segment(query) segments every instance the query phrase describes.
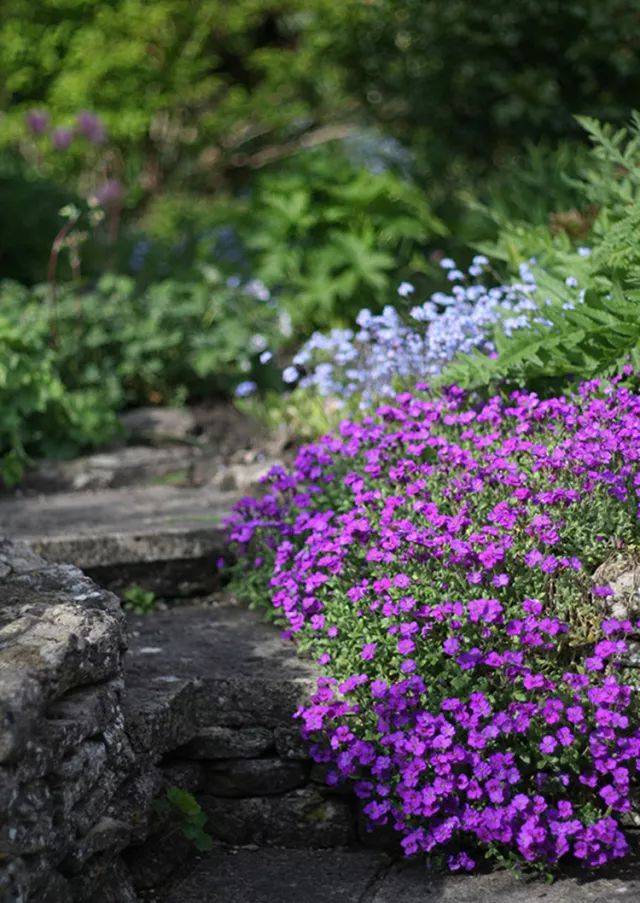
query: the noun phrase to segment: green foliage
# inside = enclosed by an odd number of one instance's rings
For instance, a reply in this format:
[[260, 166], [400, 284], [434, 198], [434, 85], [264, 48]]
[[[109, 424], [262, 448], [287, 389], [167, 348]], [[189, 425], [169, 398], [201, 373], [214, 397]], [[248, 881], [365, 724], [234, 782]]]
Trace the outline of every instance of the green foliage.
[[[578, 214], [569, 225], [557, 216], [551, 228], [518, 223], [505, 226], [496, 244], [485, 249], [512, 267], [532, 256], [538, 262], [532, 267], [538, 283], [538, 310], [531, 315], [529, 327], [509, 336], [499, 331], [496, 337], [497, 358], [491, 359], [479, 354], [460, 359], [445, 372], [444, 381], [453, 380], [467, 387], [524, 385], [544, 391], [561, 387], [574, 380], [613, 374], [625, 363], [640, 364], [640, 255], [637, 240], [640, 219], [640, 117], [634, 113], [630, 129], [619, 129], [588, 119], [581, 119], [594, 144], [593, 153], [574, 183], [582, 195], [582, 226]], [[576, 238], [591, 248], [589, 257], [581, 257], [575, 250]]]
[[92, 387], [67, 389], [58, 374], [54, 352], [41, 334], [22, 328], [19, 323], [5, 316], [4, 305], [0, 305], [4, 312], [0, 317], [0, 478], [7, 486], [17, 482], [30, 455], [49, 456], [63, 455], [87, 444], [99, 444], [112, 436], [115, 426], [114, 412], [103, 409], [98, 392]]
[[235, 405], [239, 410], [253, 420], [263, 424], [270, 430], [275, 431], [285, 426], [289, 435], [298, 442], [311, 440], [338, 427], [339, 422], [346, 416], [357, 413], [355, 403], [352, 408], [337, 405], [335, 399], [320, 396], [313, 390], [298, 387], [293, 393], [284, 393], [271, 390], [258, 397], [254, 396], [236, 400]]
[[330, 6], [324, 20], [334, 36], [333, 51], [349, 74], [349, 88], [365, 105], [372, 116], [417, 152], [420, 164], [429, 171], [464, 179], [468, 162], [501, 166], [505, 150], [522, 147], [527, 140], [552, 142], [579, 137], [573, 115], [584, 114], [623, 123], [640, 90], [640, 41], [638, 29], [638, 7], [635, 0], [523, 0], [509, 5], [499, 0], [447, 0], [372, 0], [367, 3], [354, 1]]
[[123, 594], [124, 608], [139, 615], [143, 615], [148, 614], [154, 610], [157, 601], [155, 593], [138, 585], [134, 584], [127, 589]]
[[461, 360], [447, 371], [445, 378], [467, 387], [495, 386], [502, 384], [523, 386], [544, 391], [565, 386], [576, 379], [612, 375], [625, 363], [640, 364], [640, 292], [625, 293], [616, 285], [611, 292], [604, 293], [594, 288], [586, 291], [583, 301], [571, 309], [566, 306], [567, 293], [562, 291], [564, 284], [547, 279], [545, 283], [552, 303], [544, 308], [544, 322], [517, 332], [509, 338], [499, 334], [496, 342], [497, 358], [493, 360], [476, 355]]
[[277, 293], [290, 312], [295, 326], [306, 329], [350, 322], [361, 307], [381, 308], [389, 300], [401, 278], [417, 279], [424, 268], [424, 248], [428, 241], [444, 231], [419, 187], [390, 171], [372, 172], [350, 161], [337, 145], [332, 149], [302, 156], [280, 170], [266, 172], [256, 179], [252, 193], [236, 223], [248, 251], [250, 270]]
[[109, 440], [118, 429], [117, 412], [131, 405], [176, 403], [230, 393], [238, 382], [250, 378], [264, 386], [281, 384], [276, 366], [259, 364], [259, 354], [267, 345], [274, 350], [281, 340], [277, 311], [267, 302], [257, 300], [247, 289], [228, 287], [217, 272], [211, 269], [192, 282], [164, 281], [139, 292], [132, 279], [105, 275], [92, 290], [83, 291], [67, 283], [54, 293], [49, 285], [29, 289], [10, 281], [0, 282], [0, 453], [6, 483], [16, 480], [29, 457], [66, 457]]
[[194, 844], [197, 850], [201, 852], [207, 852], [213, 848], [213, 841], [211, 835], [203, 830], [208, 818], [192, 794], [178, 787], [171, 787], [167, 790], [165, 799], [157, 800], [155, 804], [156, 811], [161, 815], [174, 817], [178, 819], [181, 833]]
[[278, 320], [273, 308], [240, 288], [228, 288], [217, 271], [210, 269], [198, 281], [182, 282], [167, 279], [140, 292], [132, 279], [105, 275], [93, 289], [84, 292], [68, 284], [60, 288], [53, 303], [48, 285], [29, 290], [14, 283], [0, 284], [0, 306], [20, 328], [45, 340], [51, 336], [57, 371], [67, 389], [99, 389], [106, 403], [116, 409], [143, 403], [179, 403], [187, 399], [228, 393], [241, 378], [276, 379], [274, 373], [256, 361], [261, 350], [277, 340]]
[[[340, 71], [322, 57], [330, 43], [324, 31], [309, 27], [322, 3], [309, 5], [298, 0], [236, 0], [232, 5], [221, 0], [156, 0], [152, 3], [141, 0], [5, 0], [1, 25], [0, 106], [8, 111], [3, 132], [8, 139], [24, 139], [22, 117], [29, 108], [46, 108], [56, 126], [68, 126], [82, 108], [97, 112], [104, 119], [117, 161], [112, 161], [133, 188], [132, 201], [165, 188], [168, 182], [209, 192], [226, 175], [259, 164], [261, 152], [269, 156], [315, 129], [340, 109]], [[65, 155], [64, 166], [77, 175], [86, 169], [85, 148], [74, 144]], [[40, 149], [44, 165], [59, 172], [61, 158], [44, 139]]]

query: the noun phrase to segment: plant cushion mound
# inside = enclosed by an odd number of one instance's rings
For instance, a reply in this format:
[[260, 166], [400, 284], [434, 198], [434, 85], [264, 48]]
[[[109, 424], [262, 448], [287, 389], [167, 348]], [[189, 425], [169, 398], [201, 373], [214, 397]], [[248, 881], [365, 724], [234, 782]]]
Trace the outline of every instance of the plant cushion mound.
[[370, 825], [393, 825], [407, 854], [424, 851], [446, 857], [451, 869], [471, 869], [480, 854], [547, 870], [568, 859], [593, 868], [625, 854], [628, 846], [620, 824], [631, 810], [640, 764], [640, 718], [625, 661], [638, 622], [609, 616], [610, 586], [590, 577], [612, 554], [638, 545], [640, 398], [616, 379], [583, 383], [574, 395], [543, 399], [527, 391], [474, 404], [455, 386], [435, 396], [422, 384], [358, 422], [344, 421], [337, 432], [301, 448], [290, 471], [276, 467], [266, 480], [262, 497], [240, 501], [230, 522], [230, 534], [241, 554], [237, 584], [255, 601], [269, 598], [273, 614], [303, 651], [310, 651], [324, 669], [313, 700], [297, 712], [314, 758], [327, 766], [329, 783], [352, 780]]

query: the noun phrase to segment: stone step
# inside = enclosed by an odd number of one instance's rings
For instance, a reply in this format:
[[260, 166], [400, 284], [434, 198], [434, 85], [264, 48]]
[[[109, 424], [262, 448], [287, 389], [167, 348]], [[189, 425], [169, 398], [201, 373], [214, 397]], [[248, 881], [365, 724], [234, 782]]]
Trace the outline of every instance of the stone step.
[[638, 862], [618, 868], [619, 874], [614, 877], [562, 878], [551, 885], [542, 879], [523, 879], [501, 870], [486, 874], [462, 875], [441, 874], [428, 870], [424, 862], [393, 862], [383, 855], [369, 851], [345, 850], [310, 850], [227, 848], [220, 847], [201, 859], [184, 878], [169, 888], [145, 896], [144, 900], [162, 903], [249, 903], [290, 903], [419, 903], [538, 903], [635, 903], [640, 897], [640, 870]]
[[163, 765], [183, 768], [196, 777], [191, 786], [210, 821], [215, 839], [231, 843], [253, 843], [291, 847], [336, 847], [355, 841], [357, 821], [352, 801], [326, 789], [322, 776], [316, 775], [299, 740], [299, 732], [291, 716], [313, 690], [316, 674], [311, 664], [302, 660], [258, 614], [234, 604], [222, 603], [205, 607], [185, 606], [129, 619], [129, 649], [125, 663], [125, 719], [136, 756], [142, 758], [167, 753]]
[[[298, 705], [313, 688], [315, 673], [310, 664], [302, 660], [257, 613], [223, 599], [209, 606], [183, 606], [146, 615], [129, 615], [129, 647], [125, 660], [127, 723], [132, 725], [138, 747], [169, 750], [191, 741], [184, 755], [196, 758], [235, 758], [230, 736], [245, 738], [251, 757], [259, 732], [246, 729], [262, 729], [262, 734], [292, 727], [291, 718]], [[263, 743], [254, 749], [259, 755], [269, 747]], [[207, 730], [214, 727], [228, 730], [214, 734]], [[210, 751], [215, 739], [221, 754]]]
[[76, 492], [26, 498], [4, 499], [0, 501], [0, 533], [25, 541], [48, 561], [71, 563], [81, 568], [99, 583], [118, 592], [137, 582], [163, 596], [178, 596], [210, 591], [216, 584], [215, 560], [224, 550], [223, 520], [238, 495], [209, 487], [180, 488], [165, 486], [151, 487], [110, 489], [93, 492]]
[[142, 445], [128, 446], [69, 460], [43, 460], [26, 473], [20, 484], [21, 491], [47, 493], [74, 492], [155, 484], [178, 485], [188, 485], [194, 482], [194, 471], [206, 456], [204, 450], [194, 445], [181, 444], [161, 447], [151, 447]]

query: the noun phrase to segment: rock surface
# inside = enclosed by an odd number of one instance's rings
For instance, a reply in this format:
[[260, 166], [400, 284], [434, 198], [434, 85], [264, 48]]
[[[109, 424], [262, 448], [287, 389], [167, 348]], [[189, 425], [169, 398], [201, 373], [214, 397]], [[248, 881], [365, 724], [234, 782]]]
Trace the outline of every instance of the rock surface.
[[69, 881], [76, 871], [106, 844], [113, 848], [113, 836], [105, 841], [105, 813], [134, 760], [121, 711], [124, 617], [117, 597], [97, 587], [75, 567], [47, 564], [26, 548], [0, 540], [0, 787], [3, 798], [0, 810], [0, 898], [9, 900], [78, 899]]
[[180, 442], [195, 435], [197, 426], [196, 416], [189, 408], [158, 407], [150, 406], [133, 409], [120, 416], [120, 421], [125, 434], [132, 440], [152, 444], [161, 444], [167, 442]]
[[219, 761], [215, 766], [210, 765], [205, 769], [204, 792], [218, 797], [237, 797], [268, 796], [284, 793], [300, 787], [308, 781], [309, 769], [306, 763], [295, 761], [287, 761], [275, 756], [260, 758], [245, 758]]
[[363, 892], [375, 879], [383, 861], [375, 856], [363, 852], [282, 850], [278, 849], [252, 850], [232, 850], [218, 849], [198, 864], [189, 877], [159, 899], [164, 903], [206, 903], [217, 901], [221, 903], [303, 903], [361, 903]]
[[423, 863], [395, 863], [383, 854], [353, 850], [230, 849], [221, 847], [205, 857], [193, 868], [188, 876], [151, 898], [161, 903], [202, 903], [209, 900], [231, 903], [287, 903], [294, 900], [303, 903], [429, 903], [566, 903], [631, 903], [640, 899], [640, 867], [636, 864], [625, 876], [589, 879], [561, 878], [551, 885], [543, 880], [520, 879], [509, 873], [497, 871], [490, 874], [444, 875], [428, 871]]
[[120, 590], [140, 581], [160, 595], [178, 595], [180, 579], [191, 578], [190, 592], [208, 592], [216, 585], [215, 561], [224, 549], [224, 535], [221, 523], [228, 513], [236, 496], [210, 488], [187, 489], [164, 486], [153, 486], [138, 489], [123, 488], [89, 492], [62, 493], [40, 497], [4, 500], [0, 504], [0, 536], [4, 533], [28, 543], [32, 549], [49, 561], [71, 563], [86, 571], [101, 584]]
[[116, 596], [100, 588], [74, 566], [47, 563], [27, 547], [2, 541], [0, 545], [0, 898], [28, 903], [39, 901], [125, 903], [136, 900], [138, 891], [185, 863], [196, 850], [182, 835], [179, 811], [153, 806], [174, 786], [198, 797], [216, 838], [298, 847], [344, 845], [355, 839], [356, 813], [350, 802], [336, 798], [310, 781], [310, 766], [297, 751], [292, 759], [291, 715], [313, 686], [315, 673], [258, 616], [230, 602], [181, 608], [126, 618]]
[[234, 758], [252, 758], [268, 751], [275, 745], [274, 732], [262, 727], [232, 728], [216, 726], [202, 729], [180, 752], [188, 758], [195, 759], [214, 760]]
[[96, 490], [161, 482], [187, 484], [192, 482], [195, 465], [203, 454], [202, 449], [189, 445], [161, 447], [128, 446], [66, 461], [46, 460], [39, 463], [37, 467], [27, 473], [20, 486], [24, 491], [45, 493]]
[[234, 844], [254, 844], [297, 848], [346, 846], [355, 840], [355, 823], [352, 808], [346, 801], [334, 798], [316, 788], [307, 787], [279, 796], [257, 796], [240, 799], [232, 799], [203, 795], [200, 800], [203, 810], [207, 814], [216, 837], [224, 842]]

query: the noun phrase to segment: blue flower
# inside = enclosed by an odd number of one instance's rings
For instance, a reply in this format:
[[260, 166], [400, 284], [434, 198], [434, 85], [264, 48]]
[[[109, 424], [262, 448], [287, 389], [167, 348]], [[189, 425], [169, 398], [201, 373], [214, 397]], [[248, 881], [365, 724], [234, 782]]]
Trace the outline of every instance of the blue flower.
[[397, 292], [400, 297], [407, 297], [415, 291], [415, 287], [409, 282], [404, 281], [398, 286]]
[[240, 383], [236, 386], [235, 393], [236, 397], [246, 397], [252, 394], [257, 390], [257, 384], [251, 380], [247, 380]]
[[299, 372], [295, 366], [289, 366], [283, 371], [282, 375], [284, 382], [290, 384], [295, 382], [299, 377]]

